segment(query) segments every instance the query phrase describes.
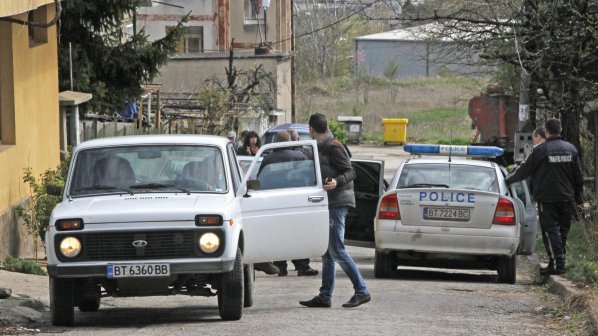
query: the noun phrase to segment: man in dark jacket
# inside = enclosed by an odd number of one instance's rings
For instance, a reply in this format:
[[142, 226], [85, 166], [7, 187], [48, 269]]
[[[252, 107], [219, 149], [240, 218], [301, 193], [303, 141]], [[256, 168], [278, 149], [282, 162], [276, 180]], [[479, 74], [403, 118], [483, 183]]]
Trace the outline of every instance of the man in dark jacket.
[[356, 307], [362, 304], [369, 302], [371, 298], [362, 276], [353, 259], [348, 253], [344, 245], [344, 238], [345, 220], [349, 207], [355, 207], [355, 198], [353, 190], [353, 184], [356, 174], [351, 165], [350, 159], [342, 143], [335, 139], [328, 130], [326, 117], [320, 113], [315, 113], [309, 117], [310, 136], [317, 141], [320, 168], [324, 182], [323, 188], [328, 192], [329, 220], [329, 243], [327, 252], [322, 256], [323, 265], [322, 272], [322, 284], [319, 295], [308, 301], [300, 301], [300, 304], [309, 307], [331, 307], [331, 302], [335, 279], [335, 261], [339, 264], [352, 282], [355, 293], [347, 303], [341, 305], [346, 308]]
[[561, 122], [556, 119], [550, 119], [545, 122], [546, 141], [536, 146], [527, 159], [515, 172], [507, 176], [507, 184], [520, 181], [533, 174], [532, 185], [534, 198], [538, 203], [539, 217], [544, 244], [550, 259], [548, 267], [540, 269], [540, 275], [563, 274], [566, 270], [565, 263], [566, 241], [570, 226], [572, 212], [574, 206], [573, 202], [580, 204], [582, 200], [582, 192], [583, 182], [577, 149], [570, 143], [563, 140], [560, 135], [561, 131]]
[[[263, 168], [270, 164], [293, 161], [297, 161], [308, 160], [308, 157], [301, 152], [292, 148], [285, 147], [280, 149], [275, 149], [269, 154], [264, 157], [258, 171], [258, 177]], [[310, 260], [308, 259], [297, 259], [292, 261], [295, 267], [298, 272], [298, 276], [314, 276], [318, 274], [317, 270], [311, 268], [309, 264]], [[291, 134], [286, 131], [281, 131], [275, 134], [274, 142], [286, 142], [291, 141]], [[279, 269], [278, 276], [285, 276], [288, 274], [287, 269], [287, 261], [275, 261], [274, 264]]]

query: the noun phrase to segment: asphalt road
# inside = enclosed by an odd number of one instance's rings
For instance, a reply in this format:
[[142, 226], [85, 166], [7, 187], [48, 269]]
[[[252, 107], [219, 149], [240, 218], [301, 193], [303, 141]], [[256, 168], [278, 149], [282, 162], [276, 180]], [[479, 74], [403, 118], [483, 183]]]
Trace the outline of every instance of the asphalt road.
[[[337, 270], [337, 282], [332, 308], [306, 308], [299, 305], [298, 301], [310, 298], [317, 293], [321, 281], [320, 277], [299, 277], [292, 270], [287, 277], [268, 276], [258, 272], [256, 276], [254, 306], [244, 310], [243, 319], [235, 322], [221, 321], [218, 315], [216, 298], [190, 297], [183, 296], [132, 298], [104, 298], [99, 312], [93, 313], [76, 312], [75, 326], [71, 328], [41, 328], [47, 332], [61, 332], [67, 335], [247, 335], [564, 335], [566, 328], [565, 317], [552, 315], [557, 309], [549, 297], [531, 284], [527, 264], [521, 262], [519, 279], [515, 285], [497, 284], [495, 272], [483, 271], [454, 272], [456, 271], [400, 268], [394, 279], [375, 279], [373, 275], [373, 250], [364, 248], [349, 248], [357, 261], [372, 295], [371, 303], [352, 309], [345, 309], [340, 306], [353, 294], [350, 282], [341, 270]], [[312, 262], [313, 267], [321, 269], [320, 262]]]

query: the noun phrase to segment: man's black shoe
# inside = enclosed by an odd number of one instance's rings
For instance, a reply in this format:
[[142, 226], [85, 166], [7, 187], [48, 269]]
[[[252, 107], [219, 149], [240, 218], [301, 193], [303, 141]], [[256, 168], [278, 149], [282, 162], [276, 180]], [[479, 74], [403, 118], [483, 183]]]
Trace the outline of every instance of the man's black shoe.
[[331, 307], [331, 302], [323, 299], [318, 296], [316, 296], [310, 300], [306, 301], [300, 301], [299, 303], [304, 306], [309, 307], [329, 308]]
[[258, 271], [261, 271], [269, 275], [272, 275], [279, 274], [280, 269], [273, 264], [274, 263], [268, 262], [266, 263], [258, 263], [254, 264], [254, 269]]
[[354, 294], [349, 301], [342, 305], [343, 308], [352, 308], [366, 303], [370, 301], [372, 299], [371, 298], [370, 294]]
[[311, 267], [307, 267], [309, 268], [299, 270], [298, 272], [298, 276], [315, 276], [319, 274], [318, 270], [312, 269]]
[[566, 269], [563, 265], [563, 267], [558, 267], [558, 266], [555, 268], [550, 265], [549, 266], [544, 268], [540, 268], [539, 272], [541, 276], [557, 275], [561, 275], [565, 273], [566, 273]]

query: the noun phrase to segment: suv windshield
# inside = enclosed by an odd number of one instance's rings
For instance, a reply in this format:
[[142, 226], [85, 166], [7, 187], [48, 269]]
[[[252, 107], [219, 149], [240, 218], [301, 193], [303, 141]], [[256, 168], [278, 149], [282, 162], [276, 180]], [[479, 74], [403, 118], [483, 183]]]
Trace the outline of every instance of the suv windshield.
[[450, 164], [410, 164], [405, 166], [401, 172], [397, 188], [419, 188], [432, 187], [464, 189], [499, 192], [497, 177], [494, 169], [486, 167], [465, 165]]
[[201, 192], [222, 193], [226, 192], [226, 179], [222, 155], [219, 147], [207, 146], [181, 145], [158, 145], [146, 146], [139, 145], [81, 150], [77, 155], [69, 191], [69, 196], [73, 197], [91, 195], [106, 194], [162, 192]]

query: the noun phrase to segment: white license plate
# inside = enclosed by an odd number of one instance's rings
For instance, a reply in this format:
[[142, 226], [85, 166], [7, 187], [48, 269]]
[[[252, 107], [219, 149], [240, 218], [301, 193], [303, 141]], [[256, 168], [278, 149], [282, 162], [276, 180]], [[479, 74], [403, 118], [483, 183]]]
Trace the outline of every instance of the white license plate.
[[423, 209], [423, 219], [439, 219], [444, 220], [467, 221], [470, 219], [470, 209], [441, 208], [425, 207]]
[[154, 264], [111, 264], [107, 266], [107, 277], [110, 278], [138, 277], [153, 277], [170, 276], [170, 264], [152, 263]]

